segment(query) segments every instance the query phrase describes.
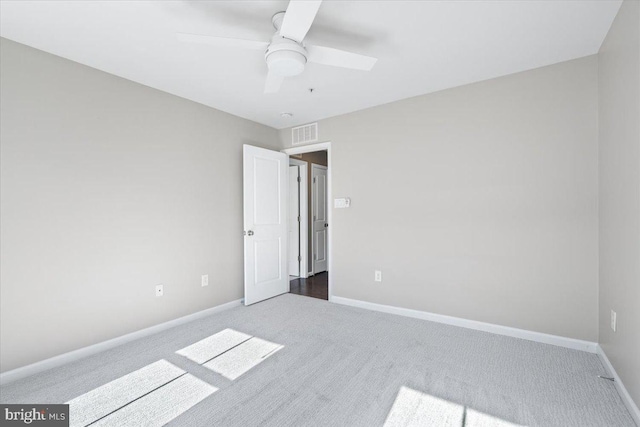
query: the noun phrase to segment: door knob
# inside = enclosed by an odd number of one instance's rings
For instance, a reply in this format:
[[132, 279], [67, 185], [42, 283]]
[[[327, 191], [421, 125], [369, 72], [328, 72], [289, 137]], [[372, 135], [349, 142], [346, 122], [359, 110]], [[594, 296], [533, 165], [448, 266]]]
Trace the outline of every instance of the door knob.
[[324, 225], [325, 228], [329, 226], [328, 225], [326, 222]]
[[253, 236], [254, 234], [255, 233], [251, 230], [250, 230], [245, 233], [249, 236]]

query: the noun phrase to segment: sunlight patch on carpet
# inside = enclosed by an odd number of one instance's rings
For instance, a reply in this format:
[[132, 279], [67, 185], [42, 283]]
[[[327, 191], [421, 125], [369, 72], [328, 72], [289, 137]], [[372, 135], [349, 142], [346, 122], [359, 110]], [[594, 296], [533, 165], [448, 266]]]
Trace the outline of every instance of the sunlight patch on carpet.
[[178, 354], [188, 358], [198, 364], [202, 364], [216, 357], [234, 347], [251, 338], [251, 336], [231, 329], [226, 329], [175, 352]]
[[440, 427], [518, 427], [519, 425], [504, 420], [466, 407], [462, 405], [402, 386], [388, 415], [384, 427], [425, 427], [429, 426]]
[[70, 427], [76, 427], [85, 426], [118, 409], [132, 401], [182, 375], [186, 372], [165, 360], [160, 360], [138, 370], [134, 371], [75, 398], [67, 402], [70, 406]]
[[[70, 427], [101, 426], [161, 426], [169, 422], [219, 389], [163, 359], [148, 365], [92, 390], [67, 402], [70, 406]], [[283, 346], [231, 329], [226, 329], [177, 351], [176, 354], [183, 356], [233, 381], [253, 368], [282, 348]]]
[[93, 424], [93, 426], [134, 427], [143, 426], [152, 427], [164, 425], [185, 412], [212, 394], [218, 389], [190, 374], [186, 374], [177, 379], [148, 394]]
[[284, 347], [281, 345], [254, 337], [221, 355], [206, 363], [203, 366], [221, 375], [230, 380], [236, 379]]

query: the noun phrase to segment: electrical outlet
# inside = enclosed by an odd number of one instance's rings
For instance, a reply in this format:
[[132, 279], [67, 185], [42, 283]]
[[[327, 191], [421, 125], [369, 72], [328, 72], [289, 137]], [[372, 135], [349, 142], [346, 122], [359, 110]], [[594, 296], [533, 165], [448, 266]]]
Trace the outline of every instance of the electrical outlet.
[[382, 272], [378, 270], [376, 270], [374, 276], [374, 280], [377, 282], [382, 282]]
[[613, 310], [611, 310], [611, 329], [615, 332], [616, 332], [617, 326], [617, 313]]
[[201, 278], [201, 286], [203, 287], [208, 286], [208, 275], [202, 275]]
[[163, 295], [163, 285], [161, 284], [157, 285], [156, 285], [155, 289], [155, 293], [156, 297], [162, 297]]

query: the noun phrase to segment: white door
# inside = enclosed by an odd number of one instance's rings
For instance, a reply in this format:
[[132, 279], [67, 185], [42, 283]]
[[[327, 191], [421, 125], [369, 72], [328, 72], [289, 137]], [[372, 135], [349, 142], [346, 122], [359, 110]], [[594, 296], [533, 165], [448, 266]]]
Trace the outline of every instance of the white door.
[[245, 293], [244, 304], [249, 305], [289, 291], [289, 283], [287, 271], [287, 234], [288, 158], [286, 154], [247, 145], [243, 145], [243, 154], [244, 246], [244, 287]]
[[300, 180], [299, 173], [299, 166], [289, 166], [289, 215], [288, 219], [289, 243], [289, 275], [300, 276], [300, 223], [299, 200], [299, 184]]
[[327, 220], [327, 167], [319, 165], [312, 164], [312, 220], [313, 228], [312, 239], [313, 261], [313, 273], [316, 274], [327, 270], [327, 254], [328, 250], [327, 241], [327, 229], [328, 225]]

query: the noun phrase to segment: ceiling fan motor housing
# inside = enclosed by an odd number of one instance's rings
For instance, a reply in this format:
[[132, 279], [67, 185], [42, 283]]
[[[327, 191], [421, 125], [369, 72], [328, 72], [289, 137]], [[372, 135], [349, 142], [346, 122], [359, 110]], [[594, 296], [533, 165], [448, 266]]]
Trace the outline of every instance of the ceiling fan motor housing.
[[266, 51], [265, 57], [269, 70], [274, 73], [281, 76], [286, 77], [294, 76], [300, 74], [304, 69], [307, 59], [307, 51], [298, 43], [292, 40], [283, 37], [276, 33], [272, 38], [271, 42]]

